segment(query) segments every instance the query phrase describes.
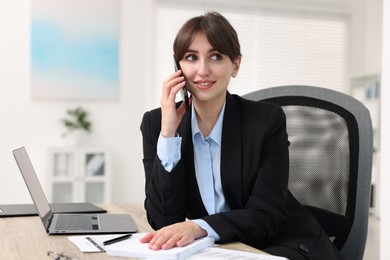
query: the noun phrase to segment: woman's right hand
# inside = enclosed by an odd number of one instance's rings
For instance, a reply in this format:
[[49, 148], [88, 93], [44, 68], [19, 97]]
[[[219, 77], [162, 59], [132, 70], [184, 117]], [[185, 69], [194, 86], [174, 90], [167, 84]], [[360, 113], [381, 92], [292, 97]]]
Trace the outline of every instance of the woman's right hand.
[[185, 86], [185, 80], [183, 76], [181, 76], [182, 72], [179, 70], [173, 74], [166, 79], [163, 83], [163, 87], [162, 92], [160, 103], [161, 103], [162, 119], [161, 124], [161, 133], [163, 137], [175, 137], [177, 129], [185, 113], [185, 106], [183, 102], [178, 109], [176, 106], [175, 97], [179, 90]]
[[207, 236], [207, 231], [205, 230], [197, 224], [191, 221], [183, 221], [185, 222], [180, 222], [170, 225], [164, 227], [156, 231], [148, 233], [141, 238], [140, 241], [142, 243], [149, 243], [148, 246], [151, 250], [166, 250], [175, 247], [182, 247], [187, 245], [194, 241], [195, 239]]

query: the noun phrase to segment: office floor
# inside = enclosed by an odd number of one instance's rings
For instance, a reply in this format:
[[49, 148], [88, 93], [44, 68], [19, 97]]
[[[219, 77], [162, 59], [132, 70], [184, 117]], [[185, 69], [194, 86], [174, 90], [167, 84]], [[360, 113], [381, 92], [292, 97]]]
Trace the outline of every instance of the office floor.
[[379, 260], [379, 222], [378, 218], [371, 215], [369, 219], [368, 234], [365, 252], [363, 260]]

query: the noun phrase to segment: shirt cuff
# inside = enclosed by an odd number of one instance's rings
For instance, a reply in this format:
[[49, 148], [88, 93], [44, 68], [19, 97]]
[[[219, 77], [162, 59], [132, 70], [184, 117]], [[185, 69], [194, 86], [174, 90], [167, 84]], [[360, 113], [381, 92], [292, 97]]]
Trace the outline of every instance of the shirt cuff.
[[167, 138], [163, 137], [161, 133], [160, 134], [157, 145], [157, 154], [160, 160], [162, 165], [166, 171], [171, 172], [181, 158], [181, 151], [180, 153], [181, 142], [182, 138], [177, 134], [176, 137], [171, 137]]
[[201, 219], [194, 219], [190, 221], [192, 221], [197, 224], [207, 232], [207, 237], [212, 237], [217, 243], [220, 239], [220, 237], [210, 225], [205, 221]]

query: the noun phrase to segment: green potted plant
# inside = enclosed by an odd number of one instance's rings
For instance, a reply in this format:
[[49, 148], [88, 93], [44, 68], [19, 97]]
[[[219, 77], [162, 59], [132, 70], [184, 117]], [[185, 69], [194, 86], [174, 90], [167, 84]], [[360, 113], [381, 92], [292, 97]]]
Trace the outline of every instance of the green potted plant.
[[66, 113], [68, 117], [66, 118], [61, 119], [61, 121], [66, 129], [66, 131], [63, 135], [64, 137], [70, 134], [75, 132], [84, 133], [90, 133], [92, 130], [92, 124], [89, 119], [88, 117], [89, 115], [87, 111], [80, 107], [77, 107], [73, 109], [68, 109]]

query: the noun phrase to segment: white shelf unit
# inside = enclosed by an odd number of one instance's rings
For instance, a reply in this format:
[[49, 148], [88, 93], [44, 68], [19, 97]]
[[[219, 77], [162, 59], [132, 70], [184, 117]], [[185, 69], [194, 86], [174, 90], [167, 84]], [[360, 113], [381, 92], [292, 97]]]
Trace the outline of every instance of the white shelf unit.
[[373, 155], [372, 180], [371, 203], [371, 213], [378, 217], [379, 215], [378, 199], [379, 193], [379, 185], [377, 185], [379, 182], [379, 169], [380, 137], [380, 104], [381, 100], [380, 96], [381, 86], [380, 78], [381, 78], [379, 73], [368, 74], [356, 75], [351, 78], [351, 95], [363, 103], [368, 109], [370, 113], [372, 121], [373, 131], [373, 144], [374, 148]]
[[49, 148], [49, 169], [51, 202], [55, 203], [74, 202], [107, 203], [111, 201], [111, 183], [110, 160], [110, 154], [107, 149], [91, 147], [81, 147], [53, 147]]

